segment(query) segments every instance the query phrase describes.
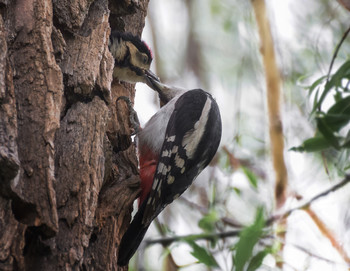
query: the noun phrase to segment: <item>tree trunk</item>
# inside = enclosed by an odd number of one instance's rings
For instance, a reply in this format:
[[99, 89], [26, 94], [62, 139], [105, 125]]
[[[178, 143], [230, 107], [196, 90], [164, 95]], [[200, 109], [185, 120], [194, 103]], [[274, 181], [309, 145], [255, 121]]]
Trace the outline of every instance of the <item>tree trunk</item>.
[[112, 81], [113, 59], [108, 49], [109, 34], [111, 30], [126, 31], [140, 35], [144, 25], [148, 0], [122, 0], [118, 1], [96, 0], [41, 0], [0, 0], [0, 270], [116, 270], [119, 240], [129, 224], [133, 201], [139, 192], [139, 182], [135, 147], [131, 141], [127, 107], [121, 103], [116, 111], [116, 97], [123, 96], [134, 98], [134, 85]]

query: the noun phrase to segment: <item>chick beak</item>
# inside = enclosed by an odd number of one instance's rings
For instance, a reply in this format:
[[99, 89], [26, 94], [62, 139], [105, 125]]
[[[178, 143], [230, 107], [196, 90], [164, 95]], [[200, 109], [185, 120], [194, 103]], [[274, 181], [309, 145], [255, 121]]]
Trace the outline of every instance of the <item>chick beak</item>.
[[145, 70], [145, 74], [144, 77], [147, 85], [151, 88], [157, 91], [158, 88], [159, 90], [159, 83], [161, 84], [159, 77], [151, 71], [149, 70]]
[[146, 70], [145, 72], [146, 84], [151, 88], [159, 93], [166, 92], [167, 92], [172, 88], [166, 85], [161, 82], [159, 77], [155, 74], [149, 70]]
[[158, 92], [159, 97], [162, 105], [164, 105], [167, 103], [176, 96], [182, 93], [186, 92], [186, 90], [184, 89], [172, 86], [169, 86], [165, 84], [163, 84], [157, 76], [148, 70], [149, 71], [145, 71], [145, 73], [144, 77], [146, 78], [146, 82], [149, 87]]

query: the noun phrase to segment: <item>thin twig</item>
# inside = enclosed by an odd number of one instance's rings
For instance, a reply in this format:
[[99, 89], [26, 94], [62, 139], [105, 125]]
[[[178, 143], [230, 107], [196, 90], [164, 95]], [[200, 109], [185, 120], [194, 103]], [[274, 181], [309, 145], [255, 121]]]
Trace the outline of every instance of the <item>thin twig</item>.
[[[315, 258], [317, 259], [328, 263], [331, 264], [343, 265], [342, 263], [331, 260], [322, 256], [316, 254], [299, 245], [291, 243], [285, 244], [288, 245], [292, 246], [308, 255], [311, 257]], [[349, 264], [348, 267], [350, 267]]]
[[254, 167], [252, 161], [249, 159], [243, 159], [235, 157], [235, 156], [229, 149], [225, 144], [222, 148], [223, 152], [228, 156], [231, 168], [235, 170], [241, 167], [245, 167], [252, 171], [253, 173], [262, 179], [266, 179], [266, 173], [260, 168], [258, 168]]
[[279, 215], [275, 215], [271, 217], [267, 220], [266, 225], [270, 225], [273, 222], [280, 219], [288, 217], [291, 213], [297, 210], [305, 209], [305, 208], [309, 207], [312, 203], [320, 198], [325, 196], [332, 192], [334, 192], [339, 189], [341, 188], [350, 182], [350, 174], [348, 175], [346, 175], [344, 179], [339, 183], [333, 186], [321, 193], [315, 196], [305, 203], [297, 207], [293, 208], [289, 210], [283, 214]]
[[[230, 231], [218, 233], [214, 233], [194, 234], [178, 236], [158, 238], [159, 239], [147, 239], [143, 242], [145, 247], [155, 244], [161, 244], [167, 246], [174, 242], [182, 241], [187, 239], [194, 240], [210, 240], [221, 239], [231, 237], [238, 237], [242, 230], [233, 230], [235, 231]], [[315, 196], [311, 199], [298, 207], [291, 209], [283, 214], [281, 215], [276, 215], [269, 218], [266, 222], [266, 226], [270, 226], [274, 222], [279, 219], [288, 217], [293, 211], [304, 209], [308, 207], [315, 201], [327, 195], [332, 192], [334, 192], [344, 186], [350, 182], [350, 175], [346, 175], [344, 179], [339, 183], [331, 187], [325, 191]]]
[[350, 26], [345, 32], [342, 37], [342, 38], [336, 47], [335, 51], [332, 58], [329, 69], [327, 76], [327, 83], [329, 82], [330, 74], [335, 60], [342, 44], [345, 40], [350, 31]]
[[[192, 208], [194, 208], [198, 210], [203, 214], [208, 214], [209, 212], [208, 208], [199, 205], [191, 201], [190, 201], [184, 197], [182, 197], [178, 200], [183, 202]], [[242, 224], [230, 218], [226, 217], [222, 217], [220, 220], [225, 224], [236, 228], [242, 228], [243, 226]]]
[[[169, 253], [167, 255], [165, 265], [166, 263], [167, 269], [168, 270], [178, 270], [179, 268], [179, 267], [176, 263], [170, 250]], [[158, 231], [162, 236], [164, 238], [166, 234], [166, 233], [160, 222], [158, 218], [156, 218], [154, 222], [155, 222], [155, 225]], [[164, 247], [162, 248], [167, 249], [167, 246], [165, 245], [162, 246]]]
[[[275, 237], [277, 236], [271, 235], [269, 235], [265, 237], [268, 238], [269, 238], [277, 240], [277, 241], [282, 243], [286, 246], [291, 246], [303, 252], [311, 257], [321, 260], [330, 264], [343, 265], [344, 265], [344, 263], [338, 262], [335, 261], [325, 257], [319, 255], [312, 252], [305, 248], [300, 245], [290, 242], [287, 243], [280, 238]], [[263, 245], [267, 246], [266, 245], [263, 241], [262, 244]], [[347, 264], [348, 267], [350, 267], [350, 264]]]
[[230, 231], [219, 233], [212, 233], [196, 234], [177, 236], [160, 238], [156, 239], [149, 239], [144, 241], [146, 247], [147, 246], [155, 244], [161, 244], [167, 246], [174, 242], [182, 241], [187, 239], [194, 240], [210, 240], [221, 239], [231, 237], [235, 237], [239, 235], [241, 231], [239, 230], [235, 230], [237, 231]]
[[327, 226], [318, 216], [316, 213], [309, 208], [303, 210], [308, 214], [320, 231], [330, 242], [333, 247], [339, 254], [347, 263], [350, 263], [350, 259], [343, 247], [338, 241], [333, 232]]

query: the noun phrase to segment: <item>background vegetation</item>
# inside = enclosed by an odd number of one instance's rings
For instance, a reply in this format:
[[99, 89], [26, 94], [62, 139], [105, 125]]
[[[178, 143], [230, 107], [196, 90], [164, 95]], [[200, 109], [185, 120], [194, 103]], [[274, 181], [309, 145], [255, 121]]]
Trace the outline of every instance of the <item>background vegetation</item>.
[[[210, 0], [180, 0], [166, 1], [154, 0], [150, 2], [143, 38], [150, 44], [155, 56], [154, 69], [165, 83], [189, 88], [203, 88], [215, 96], [221, 109], [224, 131], [220, 150], [211, 167], [199, 176], [194, 186], [170, 207], [165, 210], [148, 234], [144, 246], [132, 265], [152, 270], [179, 268], [183, 270], [208, 270], [217, 268], [221, 270], [285, 270], [348, 270], [350, 262], [349, 229], [350, 222], [348, 174], [350, 163], [349, 157], [350, 135], [349, 131], [350, 109], [349, 90], [350, 68], [349, 55], [350, 43], [346, 33], [349, 27], [349, 12], [336, 1], [267, 1], [267, 17], [278, 68], [277, 77], [277, 94], [272, 95], [266, 87], [266, 76], [271, 70], [266, 62], [267, 47], [260, 42], [266, 37], [257, 23], [262, 7], [256, 7], [258, 1]], [[142, 86], [137, 86], [136, 105], [141, 121], [146, 121], [156, 108], [157, 103], [152, 91]], [[277, 127], [283, 128], [282, 145], [274, 145], [277, 140], [271, 140], [271, 127], [275, 124], [272, 120], [278, 120]], [[278, 173], [285, 166], [287, 174], [282, 181], [286, 184], [278, 191], [277, 186], [280, 180]], [[271, 106], [277, 106], [281, 102], [281, 109], [272, 116]], [[275, 151], [279, 151], [284, 163], [275, 156]]]

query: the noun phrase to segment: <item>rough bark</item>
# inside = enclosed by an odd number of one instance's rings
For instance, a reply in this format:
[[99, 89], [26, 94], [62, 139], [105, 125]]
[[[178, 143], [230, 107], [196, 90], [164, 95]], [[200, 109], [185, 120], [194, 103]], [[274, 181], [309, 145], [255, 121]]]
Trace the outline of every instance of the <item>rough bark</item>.
[[114, 61], [108, 49], [108, 40], [111, 29], [131, 32], [140, 35], [144, 25], [148, 0], [139, 1], [129, 0], [118, 1], [96, 0], [20, 0], [14, 1], [0, 0], [0, 270], [117, 270], [118, 243], [129, 222], [133, 202], [139, 191], [139, 182], [135, 147], [131, 141], [127, 107], [121, 103], [116, 111], [115, 99], [123, 95], [134, 99], [134, 85], [111, 80]]

